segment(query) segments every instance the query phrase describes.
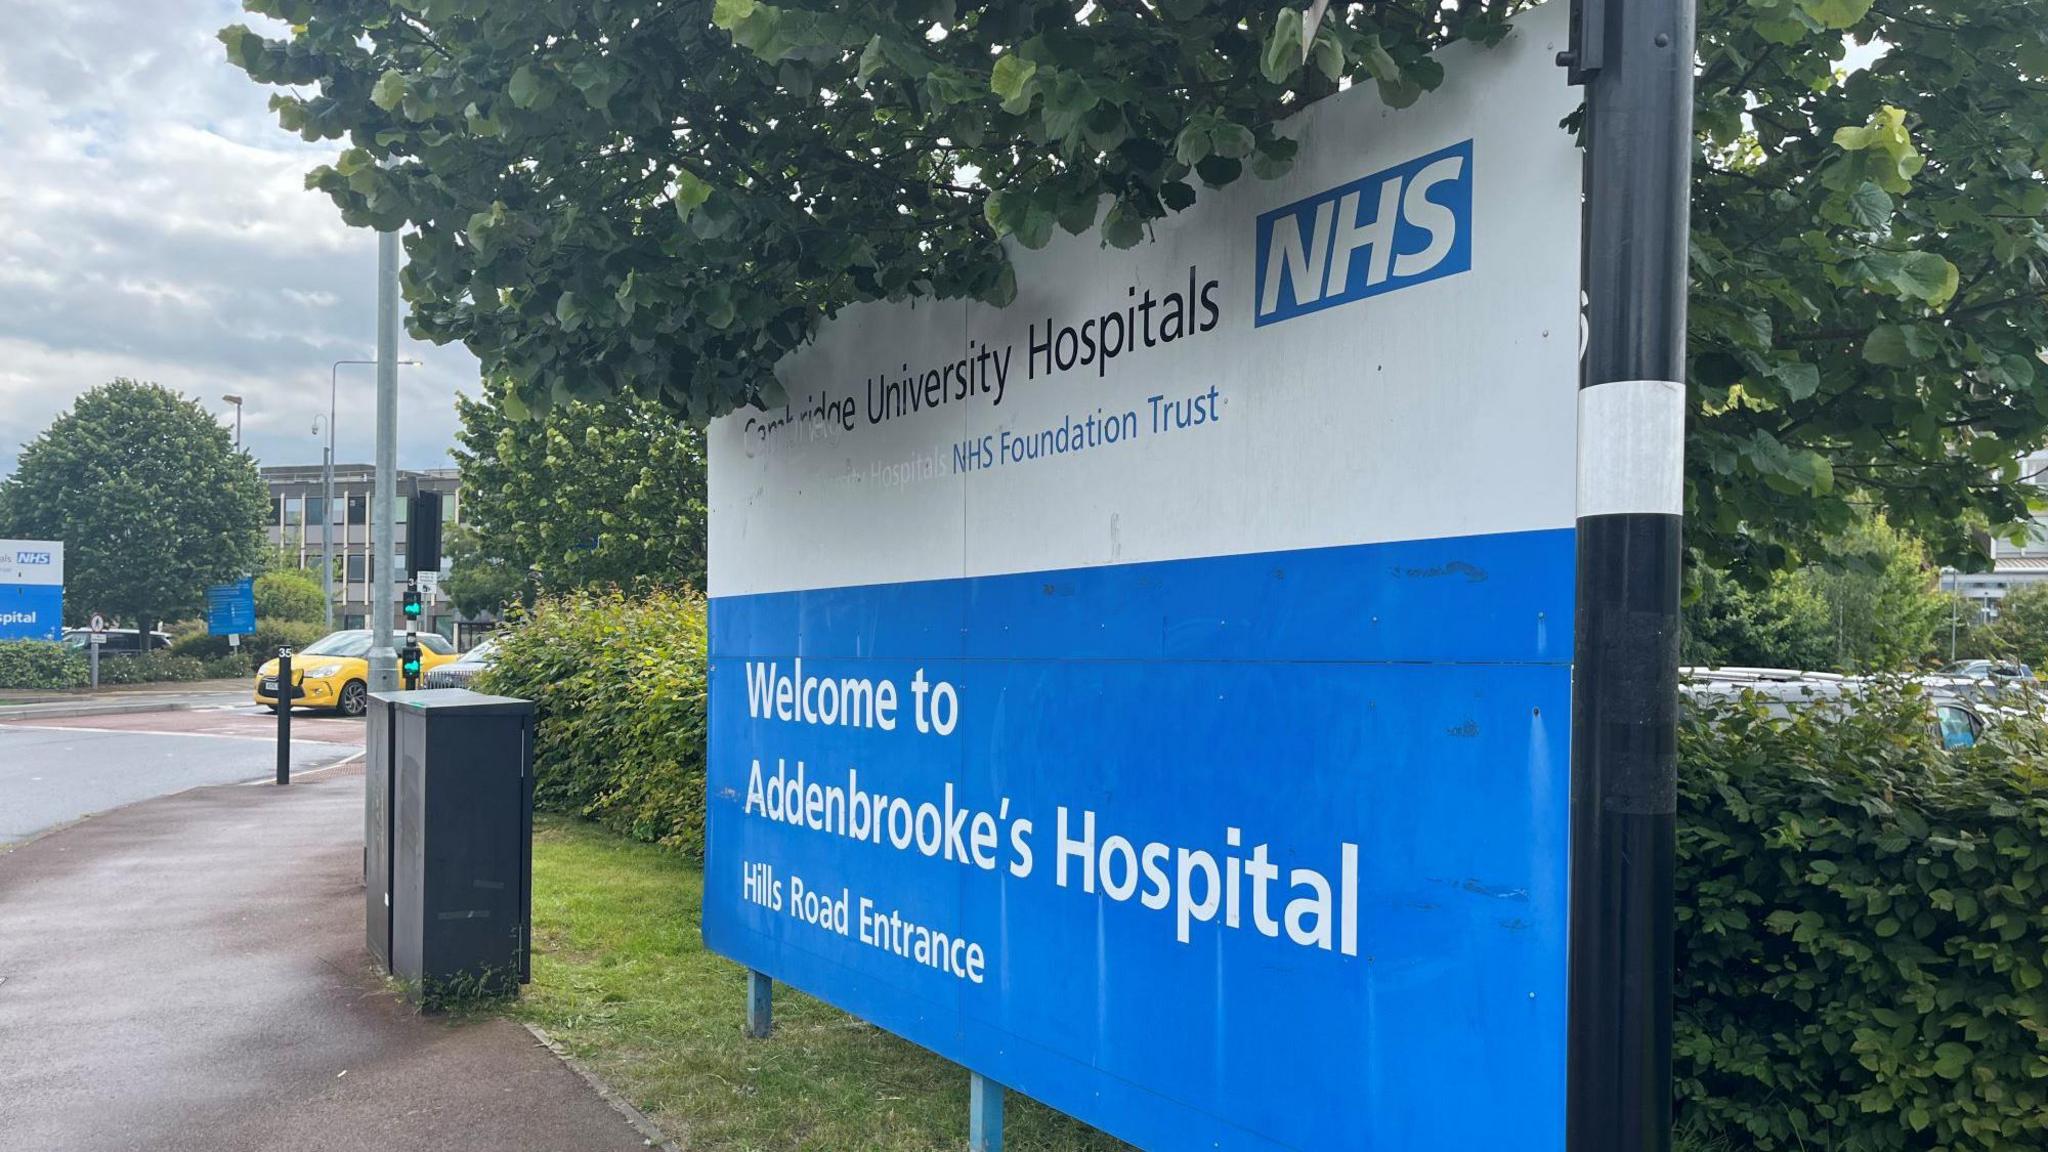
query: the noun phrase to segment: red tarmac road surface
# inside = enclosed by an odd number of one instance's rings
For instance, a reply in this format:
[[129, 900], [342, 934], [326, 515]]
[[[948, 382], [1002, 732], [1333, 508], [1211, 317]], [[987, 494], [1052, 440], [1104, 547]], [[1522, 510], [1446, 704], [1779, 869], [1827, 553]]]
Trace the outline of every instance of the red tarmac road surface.
[[[573, 1072], [517, 1025], [496, 1017], [460, 1022], [415, 1014], [378, 979], [363, 947], [361, 873], [362, 780], [359, 761], [279, 788], [268, 784], [205, 787], [121, 808], [0, 853], [0, 1149], [42, 1152], [284, 1152], [383, 1148], [443, 1152], [622, 1152], [643, 1147], [643, 1138]], [[275, 718], [215, 713], [170, 713], [76, 720], [80, 726], [214, 731], [226, 736]], [[359, 722], [311, 720], [328, 740], [362, 732]]]
[[[111, 714], [55, 718], [27, 718], [16, 722], [42, 728], [67, 728], [102, 731], [274, 738], [278, 727], [277, 716], [254, 705], [246, 708]], [[362, 720], [295, 711], [292, 721], [292, 740], [362, 746], [365, 728]]]

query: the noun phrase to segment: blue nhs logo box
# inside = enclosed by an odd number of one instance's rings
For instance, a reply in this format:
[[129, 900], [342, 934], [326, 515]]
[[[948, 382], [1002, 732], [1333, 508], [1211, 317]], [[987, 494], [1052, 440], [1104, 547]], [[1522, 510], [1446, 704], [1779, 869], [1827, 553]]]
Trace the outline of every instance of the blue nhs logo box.
[[51, 566], [54, 562], [54, 554], [47, 551], [17, 551], [15, 555], [15, 563], [20, 566]]
[[1262, 326], [1463, 272], [1471, 268], [1472, 142], [1468, 140], [1259, 215], [1256, 236], [1255, 324]]

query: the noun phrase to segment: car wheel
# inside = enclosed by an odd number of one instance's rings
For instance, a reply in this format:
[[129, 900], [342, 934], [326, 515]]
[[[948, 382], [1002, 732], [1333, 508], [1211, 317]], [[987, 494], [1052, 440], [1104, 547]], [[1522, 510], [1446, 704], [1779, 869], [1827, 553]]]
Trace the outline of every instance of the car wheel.
[[347, 717], [361, 717], [367, 710], [367, 685], [361, 680], [351, 680], [344, 685], [338, 697], [338, 711]]

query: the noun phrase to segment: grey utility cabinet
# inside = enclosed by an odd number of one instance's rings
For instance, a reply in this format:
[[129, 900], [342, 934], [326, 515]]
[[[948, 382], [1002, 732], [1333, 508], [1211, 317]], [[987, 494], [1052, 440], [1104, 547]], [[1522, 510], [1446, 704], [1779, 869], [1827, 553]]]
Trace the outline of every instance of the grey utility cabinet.
[[422, 994], [444, 991], [508, 992], [530, 979], [533, 704], [529, 701], [484, 695], [463, 688], [372, 694], [366, 732], [365, 846], [365, 940], [382, 967]]

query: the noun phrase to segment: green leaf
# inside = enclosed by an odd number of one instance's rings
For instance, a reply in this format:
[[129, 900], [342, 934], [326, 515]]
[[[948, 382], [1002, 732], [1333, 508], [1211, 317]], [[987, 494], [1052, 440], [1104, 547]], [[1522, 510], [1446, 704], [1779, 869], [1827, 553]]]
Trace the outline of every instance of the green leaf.
[[1873, 0], [1799, 0], [1799, 8], [1824, 27], [1831, 30], [1844, 30], [1854, 27], [1864, 19], [1873, 5]]
[[1951, 262], [1935, 253], [1916, 251], [1903, 256], [1893, 280], [1902, 296], [1922, 300], [1931, 308], [1939, 309], [1953, 297], [1959, 286], [1959, 271]]
[[1935, 1074], [1945, 1079], [1953, 1080], [1960, 1079], [1968, 1068], [1972, 1057], [1972, 1049], [1961, 1043], [1950, 1041], [1938, 1045], [1936, 1049], [1936, 1060], [1933, 1066]]
[[861, 85], [866, 85], [875, 73], [887, 64], [881, 36], [878, 34], [870, 38], [859, 57], [856, 76]]
[[1297, 9], [1283, 6], [1277, 14], [1274, 26], [1263, 47], [1260, 62], [1261, 72], [1268, 81], [1275, 84], [1284, 84], [1303, 63], [1301, 43], [1303, 27], [1302, 13]]
[[1770, 375], [1783, 386], [1789, 398], [1795, 402], [1807, 399], [1817, 391], [1820, 381], [1820, 372], [1817, 366], [1802, 362], [1784, 362], [1772, 366]]
[[375, 105], [387, 112], [395, 111], [405, 98], [407, 87], [406, 76], [398, 69], [386, 69], [371, 88], [370, 99]]
[[1026, 87], [1036, 74], [1038, 66], [1035, 62], [1023, 59], [1013, 54], [1006, 54], [997, 60], [992, 72], [990, 87], [1003, 101], [1006, 111], [1021, 112], [1022, 108], [1012, 109], [1009, 105], [1020, 100], [1027, 101]]
[[1863, 352], [1864, 359], [1872, 363], [1892, 367], [1909, 367], [1913, 362], [1914, 358], [1907, 349], [1904, 333], [1898, 325], [1887, 324], [1876, 327], [1865, 340]]
[[712, 21], [715, 26], [730, 32], [754, 13], [757, 6], [757, 0], [715, 0], [712, 16]]
[[1256, 142], [1254, 135], [1250, 129], [1231, 122], [1219, 122], [1210, 131], [1211, 150], [1217, 156], [1234, 159], [1241, 158], [1251, 153]]
[[1890, 195], [1873, 182], [1866, 180], [1860, 184], [1850, 196], [1848, 204], [1851, 219], [1861, 230], [1875, 232], [1889, 228], [1895, 205]]
[[586, 315], [586, 310], [573, 291], [565, 291], [559, 296], [555, 312], [556, 319], [564, 331], [573, 332], [581, 327]]
[[1128, 249], [1140, 242], [1144, 237], [1143, 221], [1136, 213], [1128, 210], [1124, 201], [1119, 200], [1112, 206], [1103, 223], [1102, 234], [1105, 242], [1116, 249]]
[[1058, 208], [1057, 217], [1059, 225], [1070, 234], [1079, 235], [1085, 232], [1095, 224], [1101, 197], [1091, 192], [1085, 195], [1066, 198]]
[[541, 89], [540, 78], [533, 68], [527, 65], [522, 65], [514, 71], [507, 89], [508, 95], [516, 107], [523, 109], [533, 108], [538, 101]]
[[711, 185], [686, 168], [678, 171], [675, 180], [674, 204], [676, 212], [680, 220], [687, 222], [693, 213], [710, 198], [713, 190]]
[[1175, 139], [1175, 157], [1180, 163], [1191, 167], [1211, 153], [1213, 142], [1208, 123], [1203, 117], [1190, 120], [1182, 129]]

